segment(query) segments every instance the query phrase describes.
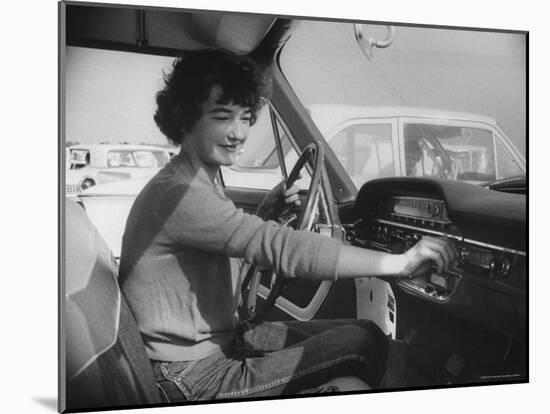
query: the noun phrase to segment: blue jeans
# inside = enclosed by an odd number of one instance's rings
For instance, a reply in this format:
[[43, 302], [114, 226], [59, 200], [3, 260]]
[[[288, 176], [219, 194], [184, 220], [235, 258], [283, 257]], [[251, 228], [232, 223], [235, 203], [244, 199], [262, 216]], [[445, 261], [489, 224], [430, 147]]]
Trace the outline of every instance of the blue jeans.
[[306, 322], [265, 322], [257, 326], [242, 329], [238, 341], [229, 348], [200, 360], [171, 362], [153, 361], [153, 367], [158, 385], [165, 399], [169, 402], [275, 396], [301, 393], [309, 391], [318, 393], [321, 385], [334, 378], [345, 376], [357, 376], [374, 389], [378, 386], [386, 370], [386, 361], [388, 356], [389, 340], [373, 322], [366, 320], [315, 320]]

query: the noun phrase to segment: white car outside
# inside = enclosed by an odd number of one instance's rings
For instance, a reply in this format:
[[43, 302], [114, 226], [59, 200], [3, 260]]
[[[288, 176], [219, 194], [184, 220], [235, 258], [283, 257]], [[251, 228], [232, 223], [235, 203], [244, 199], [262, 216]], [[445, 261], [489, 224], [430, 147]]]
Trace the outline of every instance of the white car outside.
[[[518, 175], [526, 175], [525, 159], [492, 118], [471, 113], [407, 107], [374, 107], [322, 104], [307, 107], [310, 115], [345, 170], [357, 188], [371, 179], [398, 176], [415, 176], [436, 177], [464, 181], [477, 184]], [[225, 184], [233, 187], [269, 189], [281, 181], [281, 172], [276, 158], [276, 150], [273, 143], [257, 141], [251, 149], [246, 147], [242, 155], [233, 166], [222, 168]], [[285, 159], [286, 168], [292, 167], [298, 156], [288, 144]], [[309, 180], [305, 177], [297, 183], [302, 188], [307, 188]], [[265, 141], [265, 134], [257, 134]], [[251, 136], [249, 141], [253, 141], [255, 137]]]
[[151, 177], [170, 160], [170, 153], [162, 147], [143, 145], [119, 144], [91, 144], [89, 145], [73, 145], [67, 150], [66, 196], [73, 196], [90, 187], [100, 183], [122, 180], [139, 177]]

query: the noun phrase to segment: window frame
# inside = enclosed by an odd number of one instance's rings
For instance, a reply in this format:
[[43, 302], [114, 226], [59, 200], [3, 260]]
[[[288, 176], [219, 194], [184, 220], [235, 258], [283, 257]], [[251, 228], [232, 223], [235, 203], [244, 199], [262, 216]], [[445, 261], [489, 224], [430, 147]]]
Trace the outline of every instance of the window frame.
[[[392, 117], [362, 117], [360, 118], [353, 118], [343, 121], [333, 128], [327, 133], [325, 139], [329, 148], [334, 152], [334, 150], [330, 143], [337, 135], [348, 128], [364, 125], [378, 125], [382, 126], [389, 125], [390, 129], [392, 157], [392, 161], [394, 166], [395, 177], [401, 175], [401, 161], [398, 142], [399, 138], [397, 133], [398, 129], [397, 119]], [[341, 165], [344, 170], [349, 174], [344, 165]], [[358, 190], [357, 186], [354, 187]], [[342, 163], [338, 160], [340, 164]]]

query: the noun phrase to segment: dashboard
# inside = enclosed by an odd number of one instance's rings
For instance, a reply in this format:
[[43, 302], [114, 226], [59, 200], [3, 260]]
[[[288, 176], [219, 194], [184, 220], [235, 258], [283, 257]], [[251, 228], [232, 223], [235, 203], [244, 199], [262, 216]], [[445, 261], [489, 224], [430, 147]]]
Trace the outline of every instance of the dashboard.
[[404, 252], [426, 235], [443, 237], [453, 239], [459, 251], [459, 259], [454, 267], [443, 273], [439, 273], [434, 269], [414, 278], [404, 278], [392, 283], [403, 293], [416, 296], [463, 318], [521, 340], [525, 340], [527, 282], [526, 223], [526, 204], [525, 195], [504, 193], [456, 181], [403, 177], [398, 177], [370, 181], [363, 186], [359, 192], [353, 211], [353, 224], [347, 228], [346, 239], [354, 245], [397, 254]]

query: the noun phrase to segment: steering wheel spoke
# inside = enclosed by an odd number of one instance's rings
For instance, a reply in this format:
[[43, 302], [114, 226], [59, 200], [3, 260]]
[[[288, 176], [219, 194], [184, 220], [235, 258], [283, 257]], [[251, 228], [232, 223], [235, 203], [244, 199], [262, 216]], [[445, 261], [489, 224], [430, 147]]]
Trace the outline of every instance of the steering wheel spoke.
[[[324, 162], [324, 149], [320, 143], [314, 142], [306, 146], [289, 175], [286, 184], [286, 188], [290, 188], [299, 177], [302, 170], [309, 161], [311, 167], [312, 177], [305, 202], [299, 214], [289, 207], [283, 201], [277, 202], [264, 219], [277, 221], [282, 225], [292, 226], [296, 230], [310, 229], [316, 205], [318, 201]], [[263, 303], [258, 304], [258, 291], [262, 276], [265, 271], [254, 265], [250, 265], [246, 270], [246, 274], [242, 283], [242, 304], [239, 311], [241, 319], [251, 323], [259, 323], [264, 319], [275, 304], [276, 300], [283, 292], [289, 280], [272, 271], [269, 294]]]

